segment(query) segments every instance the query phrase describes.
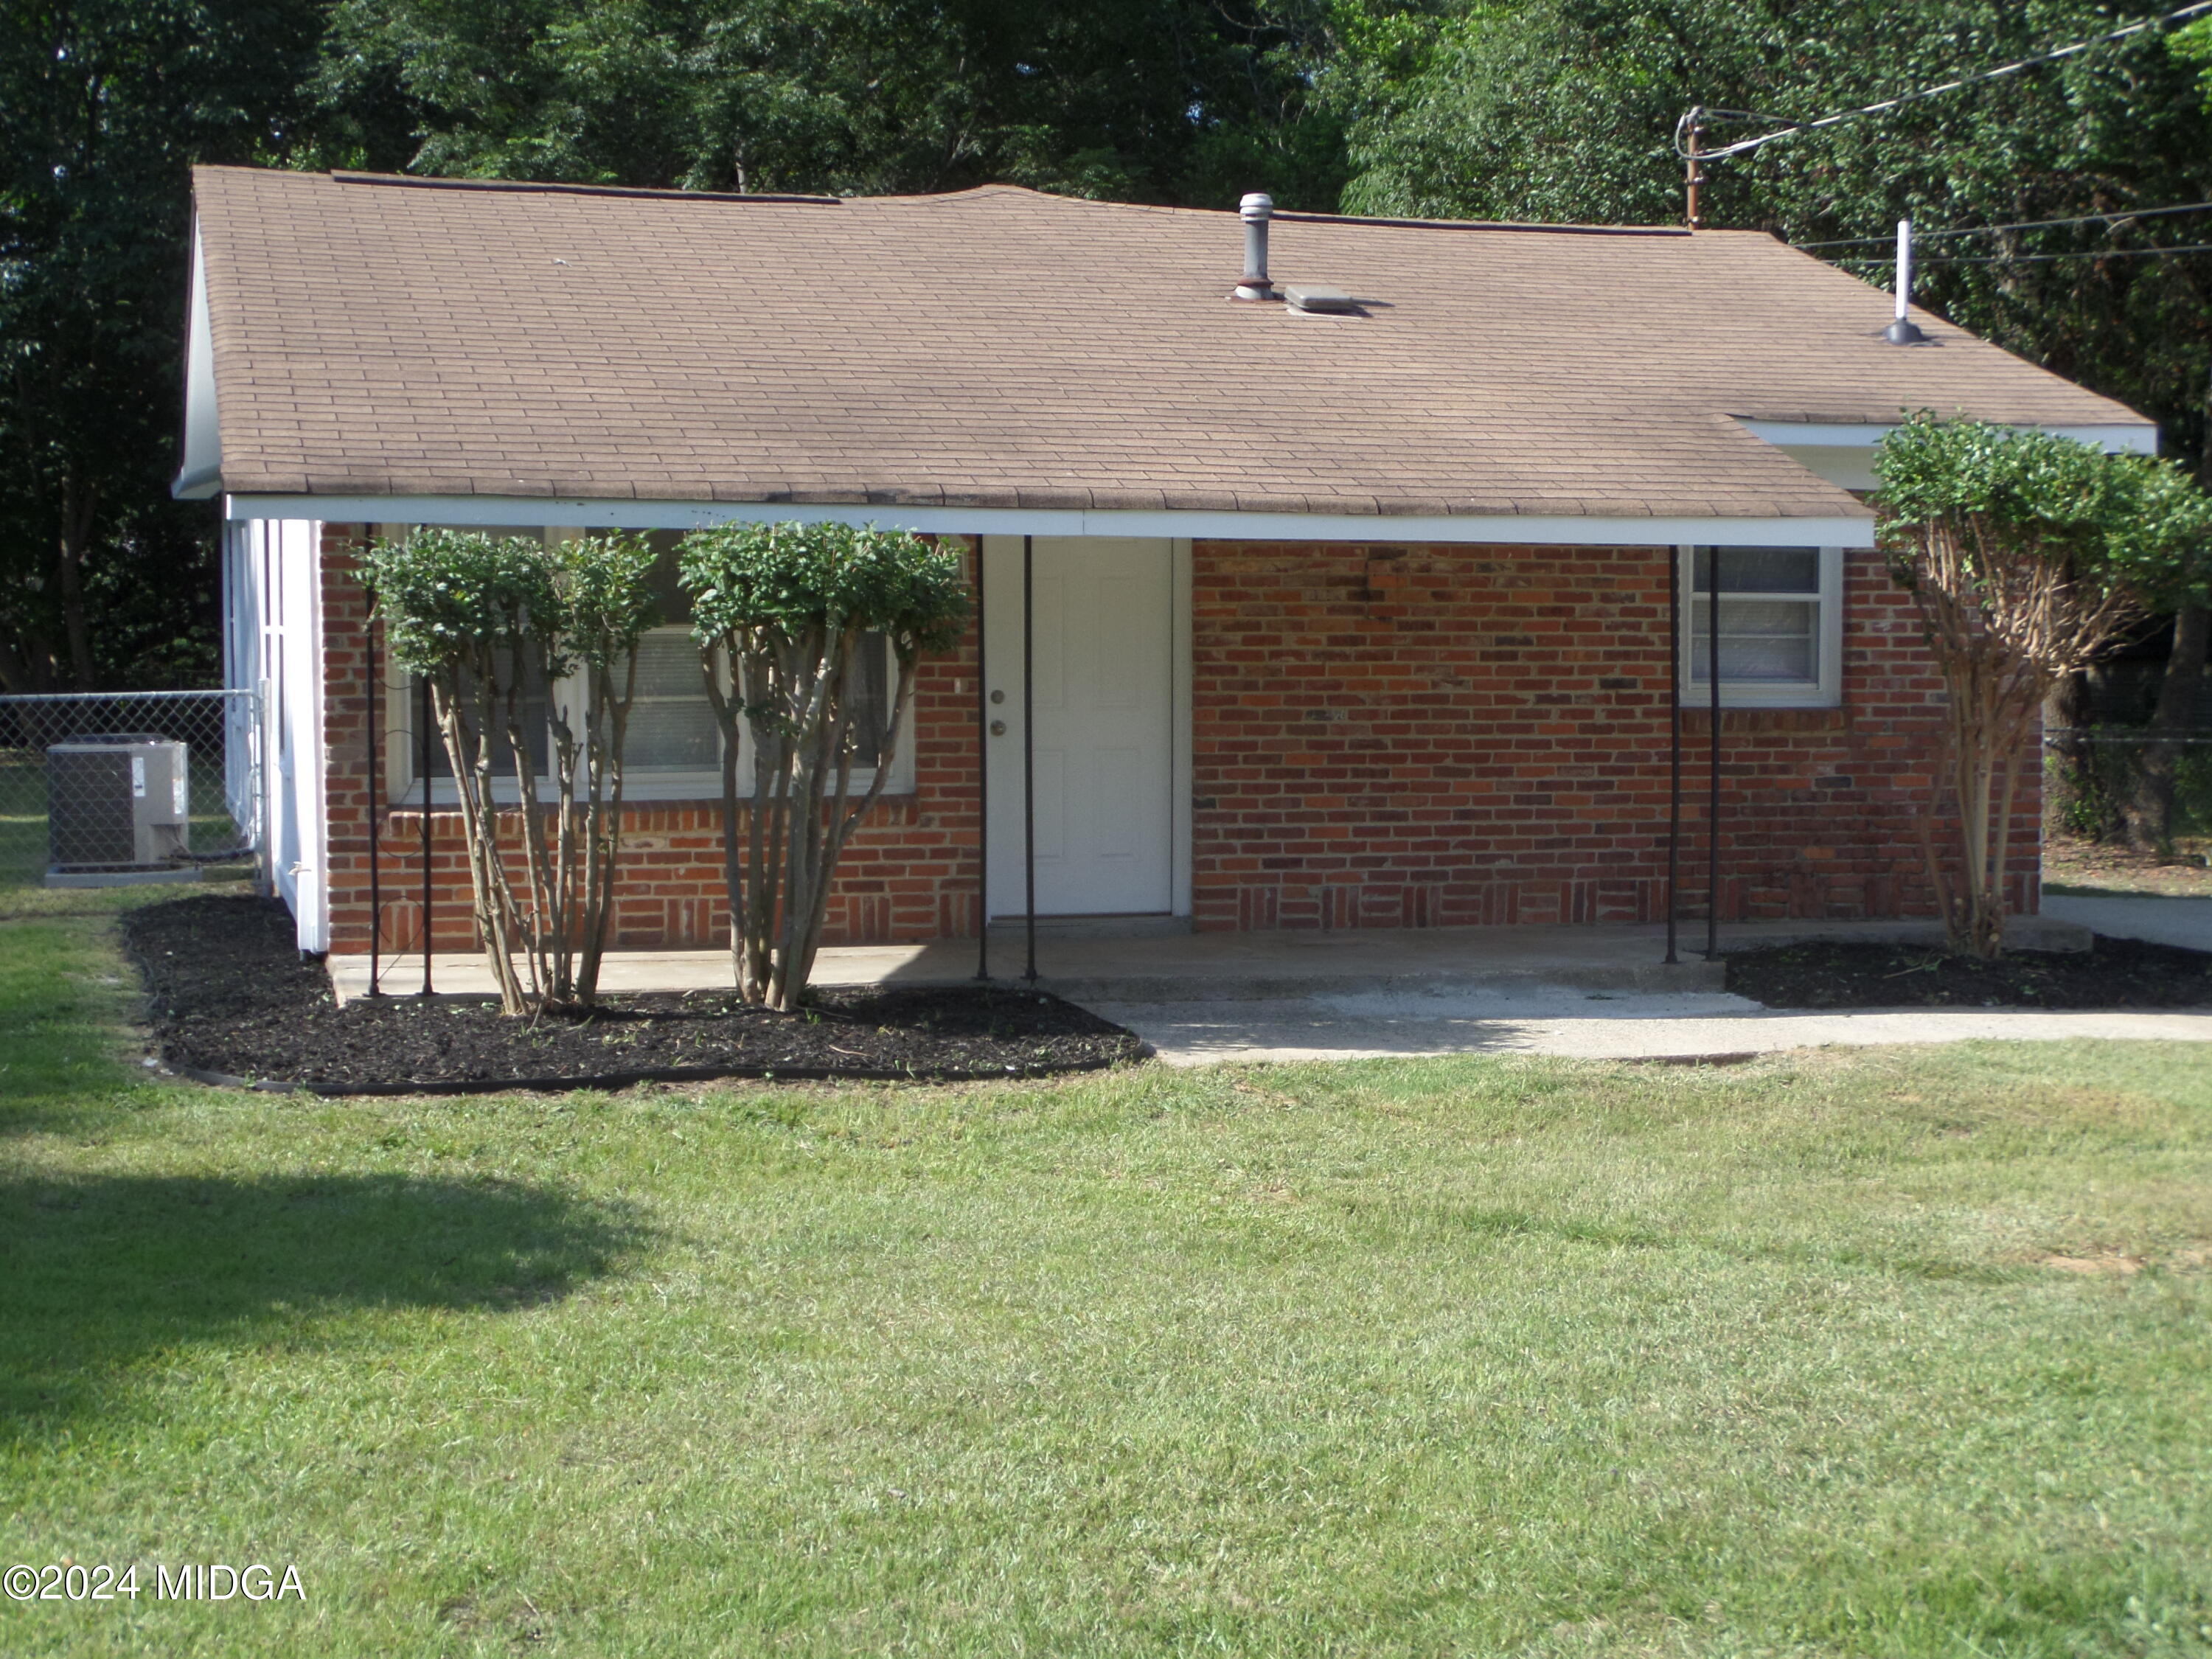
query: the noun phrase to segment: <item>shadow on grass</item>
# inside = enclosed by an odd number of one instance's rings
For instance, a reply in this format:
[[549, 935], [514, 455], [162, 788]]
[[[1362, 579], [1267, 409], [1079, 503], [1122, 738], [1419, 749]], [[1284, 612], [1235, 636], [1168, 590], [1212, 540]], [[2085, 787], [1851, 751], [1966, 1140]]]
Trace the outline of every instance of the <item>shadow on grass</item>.
[[506, 1313], [562, 1299], [584, 1282], [616, 1272], [651, 1236], [632, 1210], [515, 1182], [351, 1175], [246, 1179], [175, 1176], [102, 1176], [0, 1180], [0, 1441], [39, 1436], [119, 1407], [131, 1368], [158, 1353], [198, 1346], [319, 1341], [324, 1319], [360, 1309], [417, 1309]]

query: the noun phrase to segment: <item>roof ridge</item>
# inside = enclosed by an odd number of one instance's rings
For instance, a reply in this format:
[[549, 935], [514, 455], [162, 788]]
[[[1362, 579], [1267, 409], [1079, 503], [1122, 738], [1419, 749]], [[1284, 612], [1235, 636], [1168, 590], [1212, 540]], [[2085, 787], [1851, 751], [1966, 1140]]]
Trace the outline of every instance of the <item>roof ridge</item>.
[[1370, 226], [1376, 228], [1647, 237], [1688, 239], [1694, 234], [1686, 227], [1667, 226], [1601, 225], [1586, 223], [1443, 219], [1321, 213], [1278, 209], [1271, 216], [1278, 222]]
[[333, 184], [443, 190], [566, 194], [769, 204], [839, 205], [844, 198], [796, 193], [741, 193], [545, 181], [429, 177], [332, 169], [326, 176]]
[[[1073, 208], [1175, 216], [1236, 216], [1236, 207], [1212, 208], [1188, 204], [1113, 201], [1051, 191], [1010, 181], [994, 180], [955, 191], [903, 192], [849, 197], [799, 192], [732, 192], [562, 181], [427, 176], [346, 169], [295, 173], [290, 169], [203, 164], [194, 170], [320, 179], [342, 185], [520, 194], [556, 194], [774, 205], [914, 205], [1004, 197]], [[1692, 234], [1687, 228], [1371, 216], [1278, 210], [1273, 218], [1286, 222], [1399, 228], [1687, 240]], [[1708, 232], [1711, 234], [1754, 234], [1773, 238], [1765, 232]]]

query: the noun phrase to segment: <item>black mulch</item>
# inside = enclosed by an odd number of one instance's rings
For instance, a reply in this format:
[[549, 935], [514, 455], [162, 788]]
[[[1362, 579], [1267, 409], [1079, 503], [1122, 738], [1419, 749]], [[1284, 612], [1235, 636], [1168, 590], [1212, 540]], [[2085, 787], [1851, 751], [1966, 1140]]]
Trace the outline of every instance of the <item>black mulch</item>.
[[2020, 1006], [2056, 1009], [2163, 1009], [2212, 1007], [2212, 954], [2147, 942], [2097, 937], [2090, 951], [2010, 951], [1990, 963], [1930, 947], [1876, 944], [1814, 943], [1731, 954], [1725, 957], [1727, 988], [1771, 1007], [1794, 1009], [1884, 1006]]
[[1136, 1060], [1146, 1052], [1134, 1035], [1059, 998], [1010, 987], [818, 988], [807, 1008], [791, 1017], [744, 1006], [730, 993], [622, 995], [586, 1019], [503, 1019], [494, 1004], [478, 1000], [360, 999], [337, 1007], [323, 966], [300, 961], [289, 915], [279, 902], [204, 895], [133, 910], [125, 919], [125, 940], [145, 975], [161, 1057], [171, 1065], [226, 1077], [301, 1084], [334, 1093], [623, 1082], [672, 1074], [949, 1078], [1042, 1074]]

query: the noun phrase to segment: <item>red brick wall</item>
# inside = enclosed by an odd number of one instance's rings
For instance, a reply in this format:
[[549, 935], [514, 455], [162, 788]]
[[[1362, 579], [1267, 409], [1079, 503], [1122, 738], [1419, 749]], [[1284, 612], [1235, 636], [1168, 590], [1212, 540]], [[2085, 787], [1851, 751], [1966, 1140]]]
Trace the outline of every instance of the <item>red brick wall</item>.
[[[1201, 930], [1651, 921], [1665, 915], [1668, 678], [1667, 550], [1200, 543], [1194, 548], [1194, 919]], [[1914, 825], [1926, 791], [1941, 690], [1908, 605], [1869, 552], [1846, 556], [1843, 708], [1723, 713], [1722, 917], [1861, 917], [1931, 913]], [[1686, 718], [1683, 914], [1704, 915], [1710, 717]], [[2031, 765], [2015, 820], [2025, 838], [2011, 877], [2013, 902], [2033, 909], [2039, 800]]]
[[[972, 633], [954, 654], [923, 664], [915, 703], [915, 791], [884, 799], [847, 848], [832, 894], [826, 939], [837, 944], [973, 936], [977, 927], [975, 648]], [[332, 524], [324, 528], [323, 589], [327, 685], [325, 716], [331, 951], [364, 954], [369, 945], [367, 606], [355, 570], [361, 527]], [[635, 949], [727, 944], [719, 802], [628, 804], [613, 944]], [[379, 875], [383, 945], [391, 950], [420, 949], [422, 921], [420, 808], [394, 807], [380, 818]], [[470, 885], [457, 814], [434, 809], [431, 815], [434, 948], [459, 951], [477, 948]], [[379, 767], [388, 799], [392, 757], [382, 755]], [[510, 849], [520, 874], [520, 842]]]
[[[1194, 919], [1204, 930], [1650, 921], [1663, 915], [1668, 761], [1666, 550], [1200, 543], [1194, 548]], [[1844, 707], [1723, 714], [1723, 916], [1881, 917], [1930, 912], [1913, 819], [1925, 797], [1941, 691], [1908, 605], [1869, 553], [1846, 556]], [[884, 802], [846, 854], [831, 906], [832, 943], [972, 936], [977, 925], [973, 634], [953, 657], [926, 664], [917, 695], [915, 793]], [[332, 950], [356, 954], [368, 948], [365, 607], [351, 568], [358, 527], [332, 526], [324, 540]], [[649, 802], [629, 808], [617, 944], [638, 948], [725, 943], [718, 805]], [[380, 872], [386, 946], [420, 948], [420, 811], [399, 807], [383, 817]], [[470, 895], [455, 817], [432, 813], [437, 947], [472, 948]], [[1683, 915], [1701, 917], [1705, 902], [1706, 715], [1686, 717]], [[2036, 769], [2024, 775], [2011, 896], [2023, 911], [2035, 908]]]

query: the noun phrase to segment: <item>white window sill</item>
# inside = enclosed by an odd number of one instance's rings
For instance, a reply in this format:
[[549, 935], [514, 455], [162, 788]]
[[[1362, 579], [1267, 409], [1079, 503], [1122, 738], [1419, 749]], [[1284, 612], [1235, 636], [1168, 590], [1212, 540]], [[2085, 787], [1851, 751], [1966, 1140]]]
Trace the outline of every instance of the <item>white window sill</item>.
[[[1831, 708], [1841, 706], [1841, 694], [1805, 686], [1761, 688], [1723, 684], [1719, 703], [1723, 710], [1737, 708]], [[1690, 713], [1711, 708], [1711, 694], [1705, 688], [1684, 689], [1680, 706]]]
[[[626, 781], [623, 797], [624, 806], [664, 804], [720, 805], [722, 797], [720, 780], [687, 778], [670, 781]], [[420, 784], [406, 788], [393, 788], [386, 805], [391, 811], [418, 809], [422, 805]], [[433, 781], [430, 803], [434, 811], [450, 811], [458, 807], [456, 793], [449, 783]], [[902, 781], [895, 776], [879, 799], [886, 800], [913, 799], [916, 792], [912, 781]], [[504, 808], [520, 805], [520, 793], [514, 785], [495, 786], [494, 805]], [[557, 798], [549, 781], [540, 783], [539, 805], [549, 809], [557, 805]], [[854, 799], [866, 793], [871, 781], [867, 775], [855, 776], [848, 792]], [[741, 804], [752, 799], [748, 788], [738, 794]]]

